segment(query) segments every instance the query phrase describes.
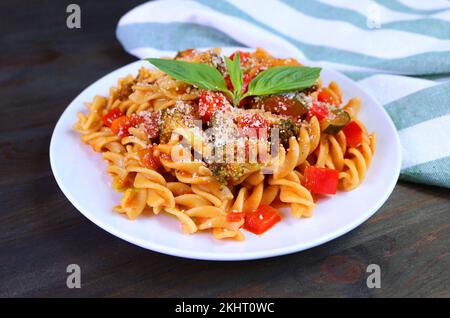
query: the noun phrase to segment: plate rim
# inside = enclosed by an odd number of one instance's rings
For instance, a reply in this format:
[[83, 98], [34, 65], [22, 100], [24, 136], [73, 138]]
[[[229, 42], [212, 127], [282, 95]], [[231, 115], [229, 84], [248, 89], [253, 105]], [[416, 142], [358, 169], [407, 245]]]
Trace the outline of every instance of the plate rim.
[[[185, 250], [180, 247], [176, 248], [140, 239], [112, 227], [107, 224], [88, 211], [85, 211], [66, 187], [55, 167], [55, 145], [56, 133], [63, 124], [62, 120], [65, 114], [78, 98], [93, 86], [104, 80], [105, 78], [121, 72], [124, 68], [129, 68], [142, 63], [142, 59], [127, 64], [110, 72], [93, 82], [80, 92], [68, 105], [61, 114], [53, 130], [49, 147], [49, 156], [52, 173], [60, 189], [72, 205], [84, 216], [99, 227], [111, 234], [121, 239], [133, 244], [149, 250], [168, 255], [191, 259], [215, 261], [241, 261], [268, 258], [291, 254], [312, 248], [333, 240], [348, 233], [363, 223], [378, 211], [391, 195], [398, 181], [400, 173], [402, 156], [400, 140], [398, 132], [391, 118], [383, 106], [368, 92], [357, 83], [345, 75], [333, 69], [325, 68], [328, 71], [333, 73], [339, 77], [343, 77], [357, 87], [383, 112], [388, 124], [394, 133], [394, 143], [397, 154], [394, 168], [395, 172], [394, 176], [387, 185], [383, 196], [377, 199], [376, 203], [357, 218], [342, 227], [319, 238], [306, 243], [301, 242], [284, 247], [267, 250], [244, 253], [213, 253], [209, 252]], [[249, 48], [242, 48], [248, 51]]]

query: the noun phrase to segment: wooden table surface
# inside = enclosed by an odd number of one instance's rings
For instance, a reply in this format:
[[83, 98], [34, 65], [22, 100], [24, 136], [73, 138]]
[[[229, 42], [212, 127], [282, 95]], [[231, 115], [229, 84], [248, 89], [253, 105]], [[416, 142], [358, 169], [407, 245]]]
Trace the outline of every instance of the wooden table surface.
[[[299, 253], [270, 259], [240, 262], [208, 262], [171, 257], [137, 247], [109, 234], [89, 221], [72, 206], [57, 186], [49, 165], [49, 142], [54, 125], [65, 108], [77, 94], [96, 79], [135, 59], [124, 52], [115, 37], [115, 26], [120, 16], [140, 1], [78, 1], [82, 11], [82, 29], [66, 28], [66, 6], [73, 1], [22, 1], [2, 0], [0, 4], [0, 24], [2, 32], [0, 39], [0, 102], [0, 296], [60, 296], [231, 297], [307, 297], [324, 296], [347, 297], [381, 296], [386, 297], [419, 296], [450, 296], [450, 190], [400, 182], [387, 202], [373, 217], [353, 231], [327, 244]], [[66, 288], [66, 267], [73, 262], [81, 266], [81, 289]], [[366, 266], [377, 263], [381, 268], [381, 289], [369, 289], [366, 285]]]

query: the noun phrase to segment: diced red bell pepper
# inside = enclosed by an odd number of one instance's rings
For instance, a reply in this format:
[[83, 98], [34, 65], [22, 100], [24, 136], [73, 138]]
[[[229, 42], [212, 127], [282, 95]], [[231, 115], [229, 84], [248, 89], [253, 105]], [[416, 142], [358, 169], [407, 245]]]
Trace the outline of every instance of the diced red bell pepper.
[[320, 121], [328, 117], [329, 111], [327, 107], [322, 104], [323, 103], [313, 101], [312, 107], [308, 110], [307, 115], [307, 119], [309, 120], [313, 117], [315, 116]]
[[229, 56], [230, 60], [234, 60], [234, 57], [236, 53], [238, 53], [240, 58], [241, 65], [246, 63], [249, 58], [251, 57], [251, 53], [247, 52], [237, 51], [233, 53]]
[[154, 155], [154, 149], [155, 148], [151, 147], [150, 148], [146, 148], [138, 151], [138, 154], [141, 162], [143, 166], [153, 170], [157, 170], [161, 165], [161, 163], [159, 157]]
[[116, 119], [120, 117], [124, 116], [124, 115], [121, 110], [117, 107], [110, 110], [109, 111], [109, 112], [102, 117], [103, 124], [109, 127], [111, 127], [112, 122]]
[[132, 127], [137, 127], [140, 123], [144, 122], [142, 118], [138, 116], [133, 114], [132, 116], [126, 116], [126, 115], [119, 117], [112, 121], [111, 125], [111, 129], [114, 133], [120, 137], [130, 136], [128, 129]]
[[327, 103], [331, 105], [334, 105], [334, 100], [333, 98], [328, 92], [324, 91], [320, 91], [318, 94], [317, 98], [319, 102], [322, 102]]
[[358, 147], [362, 142], [363, 129], [354, 121], [350, 121], [342, 130], [346, 137], [346, 142], [349, 147]]
[[269, 124], [267, 120], [259, 113], [246, 113], [236, 118], [236, 122], [238, 127], [238, 135], [242, 137], [254, 137], [258, 138], [263, 137], [259, 130], [260, 129], [267, 131]]
[[198, 108], [198, 112], [200, 116], [203, 120], [209, 121], [212, 117], [215, 112], [220, 111], [224, 111], [231, 110], [231, 105], [223, 94], [219, 92], [203, 91], [200, 95]]
[[128, 129], [132, 126], [130, 117], [125, 115], [120, 117], [119, 117], [112, 121], [111, 125], [111, 129], [114, 133], [120, 137], [128, 136], [129, 134]]
[[239, 212], [232, 212], [227, 214], [226, 219], [229, 222], [238, 222], [244, 219], [245, 217], [245, 213]]
[[253, 233], [258, 235], [263, 233], [269, 229], [282, 219], [277, 209], [267, 205], [261, 204], [256, 210], [252, 212], [246, 213], [245, 218], [244, 228], [249, 231]]
[[336, 194], [338, 186], [339, 176], [339, 171], [334, 169], [324, 168], [320, 168], [312, 166], [307, 166], [304, 171], [304, 177], [303, 184], [311, 193], [320, 194]]

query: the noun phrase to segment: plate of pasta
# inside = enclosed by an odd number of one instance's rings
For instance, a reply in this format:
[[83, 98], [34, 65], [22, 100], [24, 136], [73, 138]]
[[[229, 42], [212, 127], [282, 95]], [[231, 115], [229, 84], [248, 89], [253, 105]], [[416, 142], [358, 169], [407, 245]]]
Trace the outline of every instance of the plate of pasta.
[[151, 250], [175, 256], [209, 260], [241, 260], [271, 257], [296, 252], [319, 245], [349, 232], [373, 215], [388, 198], [398, 180], [401, 159], [399, 139], [393, 123], [380, 104], [350, 79], [332, 70], [304, 65], [293, 58], [273, 56], [261, 48], [251, 49], [212, 48], [208, 49], [186, 49], [168, 57], [150, 58], [127, 65], [103, 77], [84, 90], [65, 110], [55, 127], [50, 146], [50, 162], [57, 183], [70, 202], [91, 221], [112, 234], [132, 243]]

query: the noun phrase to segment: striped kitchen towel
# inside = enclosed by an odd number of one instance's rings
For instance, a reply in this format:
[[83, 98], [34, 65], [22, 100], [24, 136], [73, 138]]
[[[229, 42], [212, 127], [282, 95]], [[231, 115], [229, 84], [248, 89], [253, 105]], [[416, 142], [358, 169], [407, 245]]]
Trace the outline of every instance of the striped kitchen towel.
[[117, 37], [127, 51], [140, 58], [163, 55], [172, 56], [174, 51], [190, 48], [237, 46], [254, 47], [263, 47], [274, 53], [280, 52], [295, 57], [305, 63], [312, 62], [336, 69], [357, 81], [383, 105], [391, 116], [399, 132], [403, 154], [401, 179], [450, 188], [450, 2], [439, 0], [316, 0], [226, 0], [161, 0], [146, 3], [135, 8], [122, 17], [117, 28]]

